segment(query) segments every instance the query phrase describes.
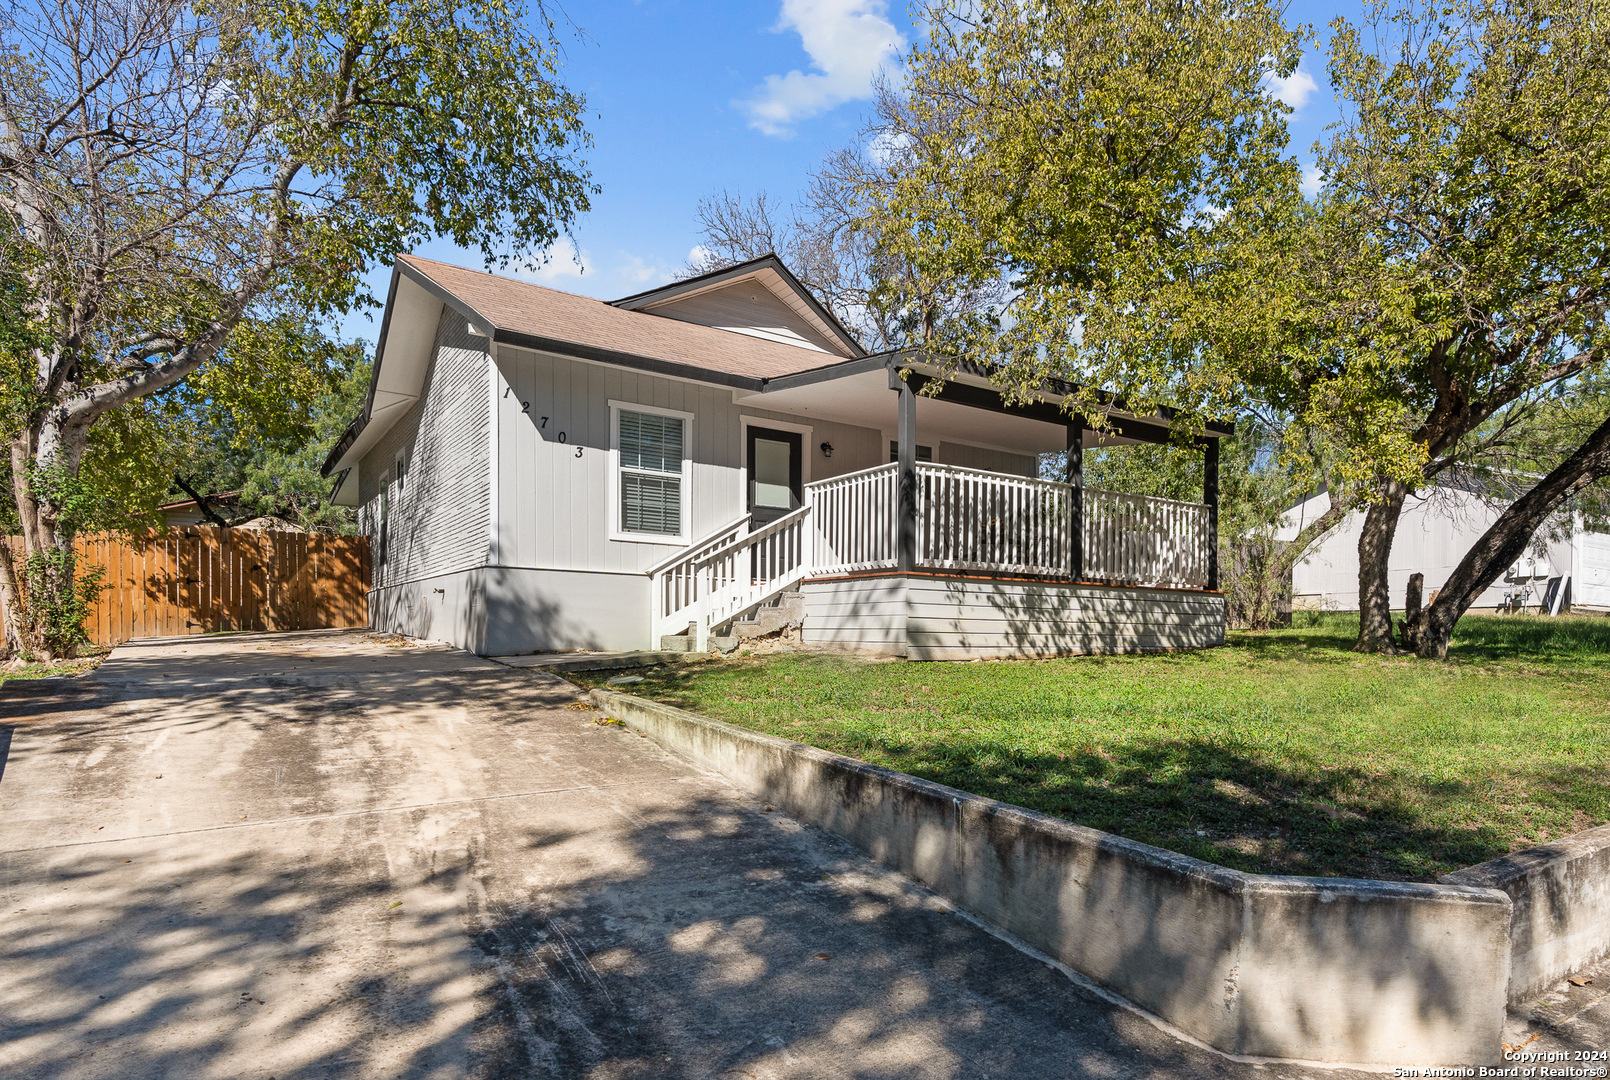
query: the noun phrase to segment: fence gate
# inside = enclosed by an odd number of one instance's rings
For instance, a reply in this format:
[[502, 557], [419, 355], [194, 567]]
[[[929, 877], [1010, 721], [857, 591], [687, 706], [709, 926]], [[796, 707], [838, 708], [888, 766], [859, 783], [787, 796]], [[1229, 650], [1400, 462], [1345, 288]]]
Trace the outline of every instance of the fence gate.
[[133, 637], [184, 635], [236, 630], [275, 631], [367, 626], [367, 595], [371, 570], [368, 538], [192, 526], [117, 536], [86, 537], [75, 542], [79, 567], [104, 567], [101, 596], [84, 627], [95, 644], [115, 644]]

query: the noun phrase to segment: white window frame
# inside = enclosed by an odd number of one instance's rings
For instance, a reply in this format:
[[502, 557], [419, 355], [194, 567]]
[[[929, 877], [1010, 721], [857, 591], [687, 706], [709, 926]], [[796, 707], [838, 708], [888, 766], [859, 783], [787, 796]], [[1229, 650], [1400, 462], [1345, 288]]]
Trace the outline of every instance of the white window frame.
[[[607, 484], [609, 540], [619, 542], [654, 544], [664, 546], [685, 546], [691, 543], [691, 528], [693, 466], [691, 451], [695, 415], [691, 413], [627, 401], [610, 400], [610, 440]], [[682, 469], [680, 491], [680, 513], [681, 533], [677, 535], [628, 532], [622, 528], [621, 502], [621, 463], [619, 445], [619, 421], [622, 410], [682, 419], [683, 423]]]

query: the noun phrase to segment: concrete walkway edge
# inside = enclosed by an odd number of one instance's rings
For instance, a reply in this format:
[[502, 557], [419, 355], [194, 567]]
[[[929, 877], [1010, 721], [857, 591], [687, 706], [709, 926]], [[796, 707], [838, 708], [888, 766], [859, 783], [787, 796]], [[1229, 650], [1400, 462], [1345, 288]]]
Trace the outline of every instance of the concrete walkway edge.
[[1498, 1063], [1509, 975], [1511, 899], [1499, 889], [1455, 885], [1267, 876], [1242, 873], [631, 695], [594, 689], [591, 700], [612, 717], [789, 812], [848, 840], [882, 863], [905, 873], [989, 924], [1046, 954], [1194, 1040], [1236, 1057], [1381, 1069], [1407, 1064], [1466, 1066]]

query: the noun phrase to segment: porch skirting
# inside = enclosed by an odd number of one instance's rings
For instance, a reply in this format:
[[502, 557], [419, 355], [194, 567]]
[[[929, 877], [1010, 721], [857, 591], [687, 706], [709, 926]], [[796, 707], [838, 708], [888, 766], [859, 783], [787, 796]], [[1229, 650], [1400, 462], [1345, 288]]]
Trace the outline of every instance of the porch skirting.
[[1188, 589], [1142, 588], [1038, 580], [918, 573], [882, 573], [803, 581], [802, 586], [804, 614], [801, 632], [804, 646], [850, 649], [919, 660], [968, 660], [980, 658], [1028, 658], [1083, 654], [1105, 654], [1210, 647], [1224, 644], [1225, 610], [1222, 593]]

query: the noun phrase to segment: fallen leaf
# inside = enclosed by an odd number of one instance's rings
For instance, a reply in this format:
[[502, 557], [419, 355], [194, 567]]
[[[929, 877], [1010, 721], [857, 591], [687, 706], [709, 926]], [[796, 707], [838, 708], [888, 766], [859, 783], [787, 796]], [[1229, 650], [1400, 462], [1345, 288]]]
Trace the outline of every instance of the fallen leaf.
[[831, 954], [824, 952], [819, 952], [814, 954], [814, 958], [820, 960], [831, 960]]
[[1594, 981], [1592, 977], [1574, 976], [1567, 979], [1571, 985], [1579, 987], [1590, 984]]
[[403, 901], [399, 900], [388, 906], [387, 910], [394, 909], [402, 905]]
[[1525, 1047], [1538, 1040], [1540, 1036], [1538, 1033], [1532, 1033], [1525, 1041], [1515, 1044], [1501, 1043], [1502, 1050], [1509, 1053], [1516, 1053], [1520, 1051]]
[[768, 813], [773, 811], [773, 807], [769, 804], [764, 806], [764, 812], [768, 812]]

